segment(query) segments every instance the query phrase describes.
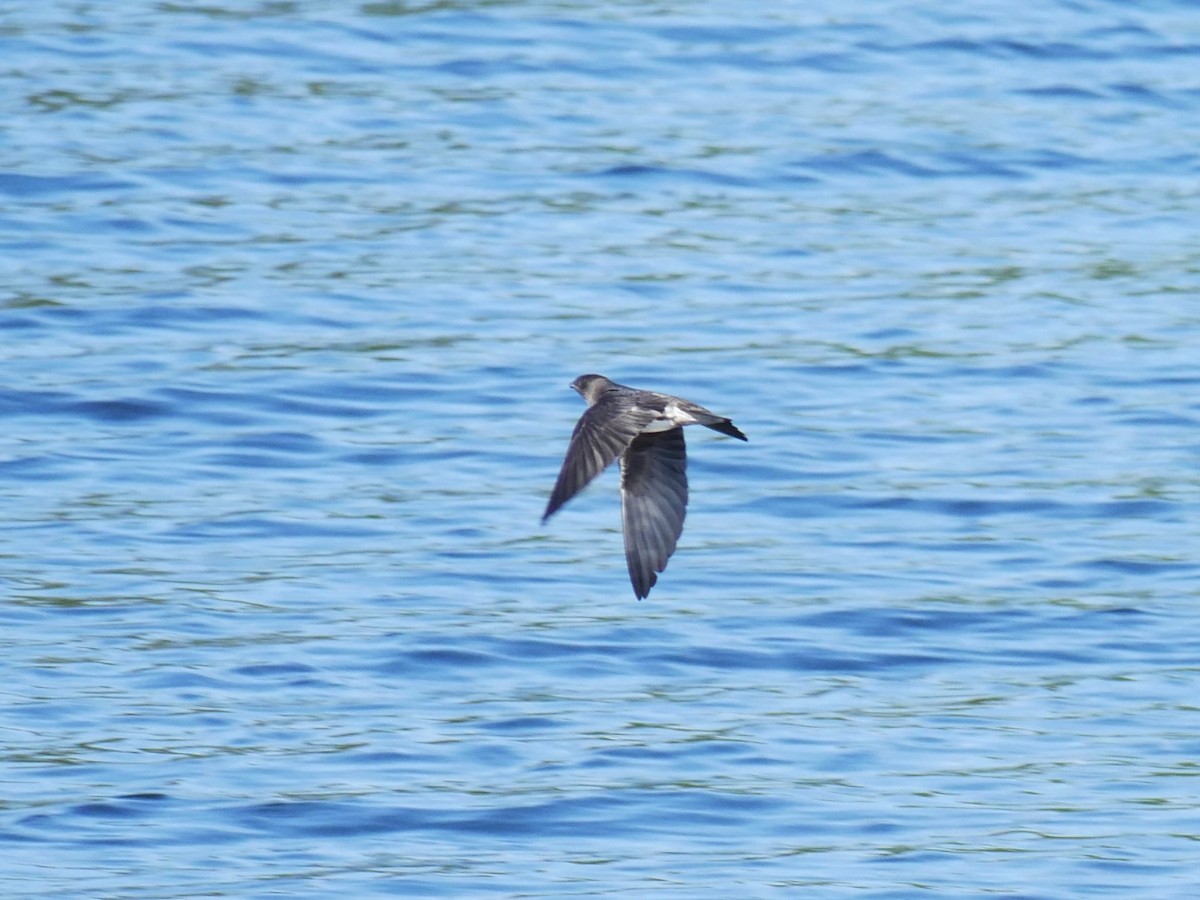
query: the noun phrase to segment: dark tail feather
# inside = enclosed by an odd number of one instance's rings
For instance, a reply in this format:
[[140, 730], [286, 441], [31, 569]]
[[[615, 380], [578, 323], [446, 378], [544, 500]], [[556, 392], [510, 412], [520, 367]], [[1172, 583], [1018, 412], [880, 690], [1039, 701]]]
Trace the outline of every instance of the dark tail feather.
[[712, 423], [703, 423], [709, 428], [724, 434], [748, 442], [748, 438], [728, 419], [722, 419]]

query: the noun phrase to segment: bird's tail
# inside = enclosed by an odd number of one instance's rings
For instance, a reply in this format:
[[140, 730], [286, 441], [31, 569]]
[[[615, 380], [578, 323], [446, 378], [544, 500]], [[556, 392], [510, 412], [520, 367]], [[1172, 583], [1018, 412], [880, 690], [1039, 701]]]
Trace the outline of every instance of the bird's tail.
[[748, 441], [748, 438], [727, 418], [719, 418], [714, 421], [701, 423], [707, 427], [718, 432], [743, 441]]

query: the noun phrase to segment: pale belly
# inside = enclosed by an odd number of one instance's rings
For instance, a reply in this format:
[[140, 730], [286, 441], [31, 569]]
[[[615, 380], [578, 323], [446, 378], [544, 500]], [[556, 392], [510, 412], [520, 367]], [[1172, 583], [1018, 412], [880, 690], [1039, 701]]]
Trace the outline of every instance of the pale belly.
[[675, 404], [670, 404], [664, 409], [662, 414], [642, 429], [642, 433], [654, 433], [666, 431], [688, 424], [694, 424], [698, 421], [690, 414], [680, 409]]
[[671, 430], [679, 426], [679, 424], [668, 420], [660, 418], [653, 421], [642, 429], [642, 433], [656, 433]]

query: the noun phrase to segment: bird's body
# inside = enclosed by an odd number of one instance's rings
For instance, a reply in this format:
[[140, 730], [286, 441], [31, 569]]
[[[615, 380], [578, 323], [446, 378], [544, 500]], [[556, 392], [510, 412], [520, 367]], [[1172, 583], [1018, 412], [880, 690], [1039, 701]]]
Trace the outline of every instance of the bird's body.
[[598, 374], [581, 375], [570, 385], [590, 404], [576, 425], [560, 472], [543, 517], [544, 522], [614, 461], [620, 458], [623, 526], [627, 563], [634, 590], [639, 599], [646, 597], [674, 551], [683, 526], [688, 496], [683, 426], [699, 424], [744, 441], [748, 438], [727, 419], [683, 398], [622, 386]]

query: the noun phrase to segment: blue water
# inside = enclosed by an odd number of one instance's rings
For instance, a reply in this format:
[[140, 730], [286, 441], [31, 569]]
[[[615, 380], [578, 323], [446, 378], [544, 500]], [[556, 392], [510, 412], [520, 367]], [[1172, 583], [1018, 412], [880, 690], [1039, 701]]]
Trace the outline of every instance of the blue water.
[[[16, 4], [0, 23], [0, 535], [0, 893], [26, 898], [505, 896], [1156, 898], [1200, 894], [1200, 353], [1200, 8], [1194, 2], [997, 4], [689, 3], [313, 3]], [[635, 601], [623, 565], [616, 479], [610, 472], [543, 528], [538, 522], [581, 403], [566, 384], [587, 371], [686, 396], [734, 419], [751, 443], [689, 432], [693, 504], [679, 550], [647, 601]]]

